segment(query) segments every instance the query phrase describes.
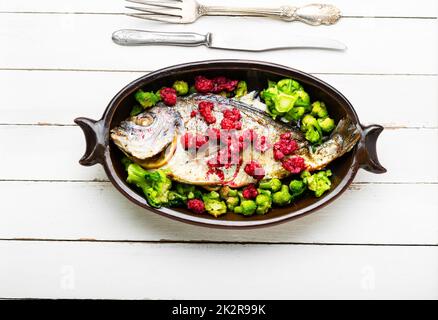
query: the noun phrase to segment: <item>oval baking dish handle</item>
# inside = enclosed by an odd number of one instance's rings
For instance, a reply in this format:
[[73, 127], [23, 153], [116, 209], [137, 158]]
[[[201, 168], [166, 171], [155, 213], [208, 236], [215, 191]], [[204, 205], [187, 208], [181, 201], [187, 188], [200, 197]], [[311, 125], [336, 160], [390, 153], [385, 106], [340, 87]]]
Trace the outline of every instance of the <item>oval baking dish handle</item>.
[[102, 164], [104, 162], [105, 152], [105, 146], [104, 127], [103, 120], [96, 121], [86, 118], [78, 118], [73, 121], [83, 130], [85, 136], [86, 144], [86, 150], [84, 156], [80, 159], [79, 163], [84, 166], [92, 166], [98, 163]]
[[377, 146], [376, 148], [378, 138], [384, 129], [381, 125], [371, 125], [369, 126], [362, 126], [362, 137], [359, 146], [359, 157], [360, 167], [367, 171], [378, 174], [382, 174], [388, 172], [380, 163], [378, 159], [377, 152]]

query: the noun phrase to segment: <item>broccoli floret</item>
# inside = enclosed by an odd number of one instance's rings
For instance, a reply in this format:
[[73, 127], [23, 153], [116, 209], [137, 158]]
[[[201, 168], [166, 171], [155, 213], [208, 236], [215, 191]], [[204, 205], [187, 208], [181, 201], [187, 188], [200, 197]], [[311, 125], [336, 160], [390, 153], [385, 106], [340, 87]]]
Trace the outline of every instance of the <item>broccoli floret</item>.
[[130, 116], [136, 116], [142, 112], [143, 112], [143, 107], [139, 106], [140, 105], [135, 105], [131, 111], [130, 114]]
[[126, 156], [122, 158], [121, 161], [122, 164], [125, 169], [125, 171], [128, 171], [129, 164], [130, 166], [132, 163], [132, 161], [128, 158]]
[[238, 98], [245, 96], [248, 92], [247, 88], [247, 84], [246, 81], [239, 81], [235, 90], [235, 97]]
[[175, 185], [175, 191], [179, 194], [186, 197], [189, 200], [193, 199], [198, 198], [198, 199], [202, 197], [202, 193], [194, 185], [190, 185], [179, 183]]
[[178, 193], [174, 191], [170, 191], [168, 197], [168, 202], [167, 206], [172, 207], [184, 207], [187, 202], [188, 198], [185, 196]]
[[177, 94], [177, 95], [181, 96], [186, 95], [189, 91], [189, 87], [187, 82], [183, 81], [175, 81], [172, 87], [176, 90]]
[[238, 214], [243, 214], [241, 215], [249, 216], [253, 215], [256, 211], [257, 207], [256, 202], [252, 200], [243, 200], [240, 205], [240, 206], [235, 207], [234, 212]]
[[289, 187], [291, 194], [293, 198], [296, 198], [303, 194], [306, 190], [307, 189], [307, 185], [301, 180], [292, 180], [289, 185]]
[[145, 92], [140, 89], [135, 95], [136, 100], [138, 101], [143, 108], [148, 108], [153, 106], [161, 100], [159, 93], [149, 92]]
[[307, 171], [303, 172], [301, 176], [302, 178], [304, 183], [307, 184], [309, 190], [314, 191], [316, 197], [320, 197], [327, 191], [331, 189], [331, 182], [329, 178], [332, 174], [331, 170], [327, 170], [325, 171], [321, 171], [316, 173], [312, 175]]
[[151, 206], [158, 208], [168, 204], [168, 199], [169, 191], [172, 185], [171, 181], [163, 170], [148, 171], [136, 164], [130, 164], [127, 169], [128, 175], [127, 182], [135, 185], [142, 190], [146, 197], [146, 199]]
[[316, 118], [311, 115], [306, 115], [302, 120], [301, 125], [301, 129], [305, 134], [305, 138], [309, 141], [314, 144], [318, 144], [321, 143], [322, 139], [322, 131], [320, 127]]
[[319, 118], [324, 118], [328, 116], [328, 113], [327, 108], [324, 102], [320, 102], [318, 101], [312, 104], [312, 109], [311, 114], [316, 117]]
[[213, 191], [209, 193], [204, 195], [203, 196], [203, 200], [205, 205], [205, 209], [207, 212], [215, 217], [217, 217], [226, 213], [227, 211], [227, 207], [224, 201], [221, 201], [219, 193]]
[[326, 118], [317, 120], [320, 127], [323, 132], [328, 133], [329, 133], [334, 130], [335, 126], [335, 121], [332, 119], [328, 117]]
[[286, 185], [282, 185], [281, 191], [277, 192], [273, 194], [272, 199], [273, 203], [278, 206], [285, 206], [291, 203], [292, 199], [292, 196], [289, 191], [289, 187]]
[[282, 186], [282, 184], [280, 180], [276, 178], [272, 178], [274, 179], [266, 180], [262, 180], [259, 184], [259, 188], [262, 189], [269, 190], [273, 192], [276, 192], [280, 190]]
[[272, 198], [269, 196], [265, 194], [260, 194], [256, 197], [256, 201], [255, 201], [257, 206], [256, 213], [259, 215], [263, 215], [267, 213], [272, 206]]

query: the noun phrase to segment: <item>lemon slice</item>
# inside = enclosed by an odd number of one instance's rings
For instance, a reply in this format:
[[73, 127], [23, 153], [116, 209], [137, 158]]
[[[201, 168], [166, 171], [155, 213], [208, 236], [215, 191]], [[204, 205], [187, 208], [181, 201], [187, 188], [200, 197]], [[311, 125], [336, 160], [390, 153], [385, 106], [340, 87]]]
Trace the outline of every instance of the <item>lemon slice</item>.
[[141, 166], [146, 169], [157, 169], [162, 167], [168, 163], [173, 156], [175, 152], [177, 145], [177, 143], [178, 139], [176, 134], [173, 140], [169, 145], [167, 148], [157, 155], [151, 158], [143, 160], [135, 159], [133, 160]]

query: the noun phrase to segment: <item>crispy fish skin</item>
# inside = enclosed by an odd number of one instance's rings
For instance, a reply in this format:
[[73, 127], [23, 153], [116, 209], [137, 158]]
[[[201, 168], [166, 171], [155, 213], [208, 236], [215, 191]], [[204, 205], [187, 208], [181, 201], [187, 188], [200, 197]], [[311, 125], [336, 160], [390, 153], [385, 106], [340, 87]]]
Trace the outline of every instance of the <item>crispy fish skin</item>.
[[[265, 136], [271, 145], [278, 141], [282, 133], [290, 132], [294, 140], [298, 143], [299, 149], [295, 154], [304, 158], [309, 171], [319, 170], [325, 167], [332, 161], [350, 151], [360, 139], [360, 133], [356, 125], [346, 118], [341, 120], [329, 139], [319, 146], [313, 149], [300, 130], [285, 123], [275, 121], [267, 114], [246, 104], [217, 95], [201, 95], [195, 94], [187, 97], [179, 98], [177, 104], [173, 107], [168, 107], [161, 103], [151, 109], [147, 112], [158, 115], [171, 109], [176, 113], [175, 121], [165, 121], [153, 126], [154, 130], [165, 130], [162, 126], [175, 128], [167, 128], [167, 132], [173, 132], [178, 136], [176, 148], [171, 159], [160, 168], [169, 170], [172, 179], [179, 182], [202, 186], [216, 186], [225, 184], [234, 187], [240, 187], [257, 182], [254, 178], [246, 174], [243, 169], [249, 161], [256, 160], [264, 169], [266, 174], [265, 178], [285, 178], [291, 174], [283, 168], [282, 164], [274, 159], [272, 147], [264, 153], [260, 153], [251, 148], [247, 148], [243, 153], [243, 162], [229, 165], [229, 168], [220, 167], [224, 175], [223, 179], [211, 171], [207, 161], [216, 157], [221, 145], [207, 144], [195, 154], [185, 150], [180, 139], [186, 132], [205, 135], [209, 128], [215, 128], [219, 129], [224, 110], [235, 108], [239, 109], [242, 116], [242, 131], [252, 129], [260, 136]], [[213, 114], [216, 118], [216, 123], [209, 126], [200, 118], [191, 116], [192, 110], [196, 110], [200, 101], [209, 101], [215, 104]], [[144, 143], [142, 147], [146, 149], [141, 153], [155, 156], [167, 148], [170, 142], [166, 141], [157, 141], [152, 145]], [[132, 149], [115, 141], [125, 154], [132, 155]], [[163, 120], [163, 117], [154, 117], [155, 121]], [[124, 129], [122, 125], [117, 130]], [[131, 118], [131, 122], [138, 121]], [[140, 117], [146, 117], [143, 113]], [[153, 135], [157, 138], [161, 135]], [[120, 132], [116, 137], [120, 136]]]

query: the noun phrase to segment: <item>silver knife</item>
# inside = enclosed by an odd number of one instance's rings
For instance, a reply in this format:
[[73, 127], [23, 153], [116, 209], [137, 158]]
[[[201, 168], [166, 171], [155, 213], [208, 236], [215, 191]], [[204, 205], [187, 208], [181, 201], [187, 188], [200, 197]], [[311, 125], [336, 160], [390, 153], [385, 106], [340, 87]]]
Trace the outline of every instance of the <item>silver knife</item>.
[[160, 45], [187, 46], [191, 47], [204, 45], [210, 48], [218, 49], [257, 52], [286, 49], [298, 49], [303, 48], [310, 49], [345, 50], [348, 48], [342, 43], [332, 39], [298, 36], [291, 35], [289, 38], [281, 37], [281, 39], [276, 39], [276, 37], [266, 37], [261, 40], [258, 38], [256, 32], [253, 37], [249, 36], [243, 37], [237, 33], [227, 35], [210, 33], [204, 34], [181, 32], [159, 32], [139, 30], [132, 30], [127, 29], [114, 32], [112, 36], [113, 41], [117, 44], [125, 46]]

